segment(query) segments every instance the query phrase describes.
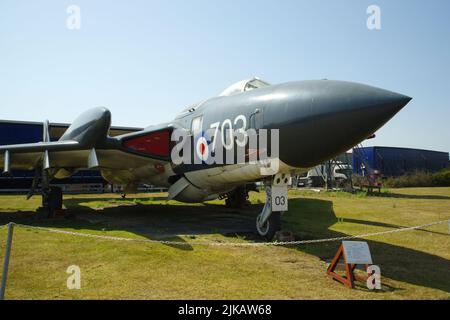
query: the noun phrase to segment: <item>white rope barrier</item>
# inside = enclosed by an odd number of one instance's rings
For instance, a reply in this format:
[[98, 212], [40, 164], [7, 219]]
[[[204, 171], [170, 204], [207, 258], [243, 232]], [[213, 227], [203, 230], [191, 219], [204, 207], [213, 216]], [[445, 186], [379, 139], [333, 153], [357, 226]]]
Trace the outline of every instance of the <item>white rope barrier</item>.
[[[176, 241], [160, 240], [142, 239], [118, 237], [67, 231], [43, 227], [25, 225], [21, 224], [14, 224], [15, 226], [23, 228], [43, 231], [52, 233], [104, 240], [128, 242], [134, 242], [156, 244], [162, 244], [176, 246], [189, 246], [193, 245], [204, 246], [224, 246], [247, 247], [272, 246], [279, 246], [300, 245], [321, 243], [365, 238], [397, 233], [421, 229], [445, 223], [450, 223], [450, 220], [442, 220], [418, 226], [408, 227], [385, 231], [363, 234], [321, 239], [305, 240], [296, 241], [278, 242], [216, 242], [212, 241], [208, 242], [186, 242]], [[5, 227], [8, 225], [2, 225], [0, 229]]]

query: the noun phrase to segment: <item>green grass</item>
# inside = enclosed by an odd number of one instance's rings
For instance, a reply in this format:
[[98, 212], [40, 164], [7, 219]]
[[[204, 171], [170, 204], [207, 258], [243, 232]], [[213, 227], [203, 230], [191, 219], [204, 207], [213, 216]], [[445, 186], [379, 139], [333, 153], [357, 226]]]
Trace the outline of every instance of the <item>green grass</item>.
[[[207, 247], [195, 245], [197, 241], [247, 241], [244, 236], [229, 237], [216, 232], [191, 236], [178, 236], [172, 239], [186, 242], [191, 245], [180, 247], [157, 244], [115, 242], [56, 234], [21, 228], [15, 228], [6, 299], [450, 299], [450, 247], [449, 226], [445, 224], [421, 230], [386, 235], [367, 239], [375, 263], [381, 267], [383, 290], [376, 292], [370, 291], [360, 282], [356, 290], [350, 290], [325, 276], [327, 264], [337, 250], [339, 243], [331, 243], [299, 246], [295, 248], [277, 247]], [[391, 230], [395, 228], [418, 225], [450, 218], [450, 188], [388, 189], [379, 196], [355, 195], [333, 192], [291, 191], [290, 210], [283, 217], [283, 228], [294, 232], [300, 238], [313, 239]], [[143, 210], [151, 215], [157, 212], [185, 215], [194, 214], [198, 211], [219, 210], [213, 206], [195, 205], [189, 206], [164, 199], [166, 194], [142, 194], [129, 199], [122, 199], [117, 195], [78, 195], [65, 197], [65, 204], [70, 212], [85, 212], [102, 217], [107, 210], [115, 215], [123, 215], [123, 229], [96, 221], [70, 220], [61, 218], [53, 220], [36, 220], [33, 213], [39, 205], [39, 198], [24, 202], [24, 196], [0, 196], [0, 224], [12, 221], [80, 232], [139, 238], [147, 238], [127, 227], [127, 219], [133, 219], [134, 211]], [[81, 267], [82, 290], [70, 290], [66, 288], [67, 267], [75, 264]], [[258, 211], [265, 198], [263, 194], [252, 194], [253, 211]], [[0, 258], [3, 259], [6, 231], [0, 229]], [[210, 205], [221, 204], [223, 201], [212, 201]]]

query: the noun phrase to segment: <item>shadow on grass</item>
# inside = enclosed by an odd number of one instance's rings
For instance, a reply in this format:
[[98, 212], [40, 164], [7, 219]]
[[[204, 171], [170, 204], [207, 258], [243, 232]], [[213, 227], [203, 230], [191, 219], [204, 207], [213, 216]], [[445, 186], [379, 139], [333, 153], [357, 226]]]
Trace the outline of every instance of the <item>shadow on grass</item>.
[[[344, 222], [358, 224], [381, 227], [394, 229], [411, 227], [410, 226], [396, 225], [379, 222], [355, 219], [352, 219], [346, 218], [341, 221]], [[421, 231], [426, 233], [430, 233], [439, 235], [443, 235], [447, 236], [449, 234], [425, 229], [418, 229], [415, 231]]]
[[408, 199], [427, 200], [450, 200], [450, 196], [436, 195], [419, 195], [403, 194], [388, 192], [383, 192], [381, 193], [372, 193], [371, 196], [383, 197], [390, 198]]
[[[254, 219], [262, 207], [261, 203], [244, 210], [229, 209], [221, 205], [212, 204], [200, 205], [169, 205], [163, 204], [147, 205], [126, 203], [132, 200], [77, 198], [64, 200], [69, 212], [77, 216], [73, 219], [51, 219], [37, 220], [34, 212], [0, 213], [0, 225], [12, 221], [18, 223], [55, 228], [70, 228], [82, 230], [90, 230], [100, 233], [106, 231], [126, 231], [149, 239], [185, 242], [180, 234], [196, 236], [203, 234], [220, 234], [230, 237], [245, 235], [248, 240], [255, 240], [254, 227]], [[381, 267], [382, 276], [400, 281], [450, 292], [450, 261], [438, 256], [407, 248], [372, 240], [366, 240], [369, 244], [374, 262]], [[290, 200], [290, 212], [284, 215], [283, 222], [289, 229], [307, 239], [314, 239], [345, 236], [347, 235], [330, 229], [338, 220], [334, 212], [332, 201], [317, 199], [302, 198]], [[316, 256], [326, 261], [331, 261], [338, 248], [339, 242], [297, 246], [297, 250]], [[116, 202], [124, 201], [122, 206], [94, 210], [86, 206], [86, 203], [94, 201], [112, 201]], [[347, 218], [345, 222], [355, 223], [388, 228], [399, 228], [395, 225]], [[193, 250], [192, 246], [184, 245], [175, 247], [182, 250]], [[402, 290], [384, 285], [384, 291]]]
[[[375, 264], [380, 265], [382, 276], [392, 279], [420, 286], [430, 287], [450, 293], [450, 261], [441, 257], [412, 249], [407, 248], [368, 239], [370, 240], [363, 240], [368, 242], [372, 255]], [[334, 213], [332, 201], [313, 199], [292, 199], [290, 203], [290, 211], [285, 217], [285, 222], [294, 233], [302, 234], [311, 239], [346, 236], [347, 234], [330, 230], [331, 226], [339, 221]], [[316, 256], [329, 262], [334, 256], [341, 242], [331, 242], [333, 243], [304, 245], [298, 246], [296, 249]], [[394, 225], [365, 221], [345, 219], [345, 222], [362, 223], [369, 225], [393, 228], [400, 228]], [[396, 236], [401, 237], [402, 232]], [[388, 291], [395, 290], [391, 287]]]
[[[225, 236], [233, 236], [252, 233], [255, 215], [254, 210], [237, 210], [229, 209], [221, 205], [212, 204], [198, 205], [188, 205], [148, 204], [144, 202], [168, 200], [164, 197], [156, 197], [132, 199], [118, 198], [70, 198], [64, 200], [64, 204], [67, 209], [66, 214], [69, 218], [60, 217], [53, 219], [38, 219], [36, 212], [31, 211], [7, 212], [0, 212], [0, 225], [11, 221], [21, 224], [52, 228], [69, 228], [77, 230], [91, 230], [98, 234], [110, 231], [126, 231], [153, 240], [167, 240], [185, 243], [181, 245], [165, 245], [184, 250], [194, 250], [180, 235], [185, 235], [194, 240], [198, 235], [207, 234], [221, 234]], [[103, 208], [92, 208], [88, 205], [96, 206], [96, 203], [112, 206]]]

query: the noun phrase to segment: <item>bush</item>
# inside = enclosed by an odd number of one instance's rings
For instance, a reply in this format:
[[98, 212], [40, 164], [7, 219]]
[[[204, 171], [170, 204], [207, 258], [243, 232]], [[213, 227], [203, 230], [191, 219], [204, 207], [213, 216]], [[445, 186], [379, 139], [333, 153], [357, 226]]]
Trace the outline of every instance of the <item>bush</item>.
[[403, 187], [433, 187], [433, 176], [431, 173], [420, 171], [416, 171], [416, 172], [397, 177], [391, 177], [386, 179], [383, 184], [388, 187], [398, 188]]
[[434, 174], [433, 175], [432, 179], [435, 186], [448, 187], [450, 186], [450, 168], [448, 168]]
[[397, 177], [389, 177], [383, 181], [383, 185], [387, 187], [397, 188], [406, 187], [433, 187], [442, 186], [440, 187], [450, 186], [450, 169], [445, 169], [441, 171], [433, 174], [428, 172], [418, 171], [401, 176]]
[[367, 184], [367, 178], [360, 175], [354, 174], [352, 176], [352, 181], [354, 186], [358, 186], [360, 187], [366, 184]]

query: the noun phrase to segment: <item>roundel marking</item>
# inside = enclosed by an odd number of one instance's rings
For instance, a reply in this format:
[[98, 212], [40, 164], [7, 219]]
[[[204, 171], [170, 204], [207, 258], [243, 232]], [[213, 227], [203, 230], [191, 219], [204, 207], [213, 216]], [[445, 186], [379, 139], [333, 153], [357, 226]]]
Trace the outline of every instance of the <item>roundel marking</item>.
[[196, 151], [198, 158], [204, 161], [206, 161], [208, 158], [209, 150], [208, 143], [205, 137], [199, 137], [196, 144]]

